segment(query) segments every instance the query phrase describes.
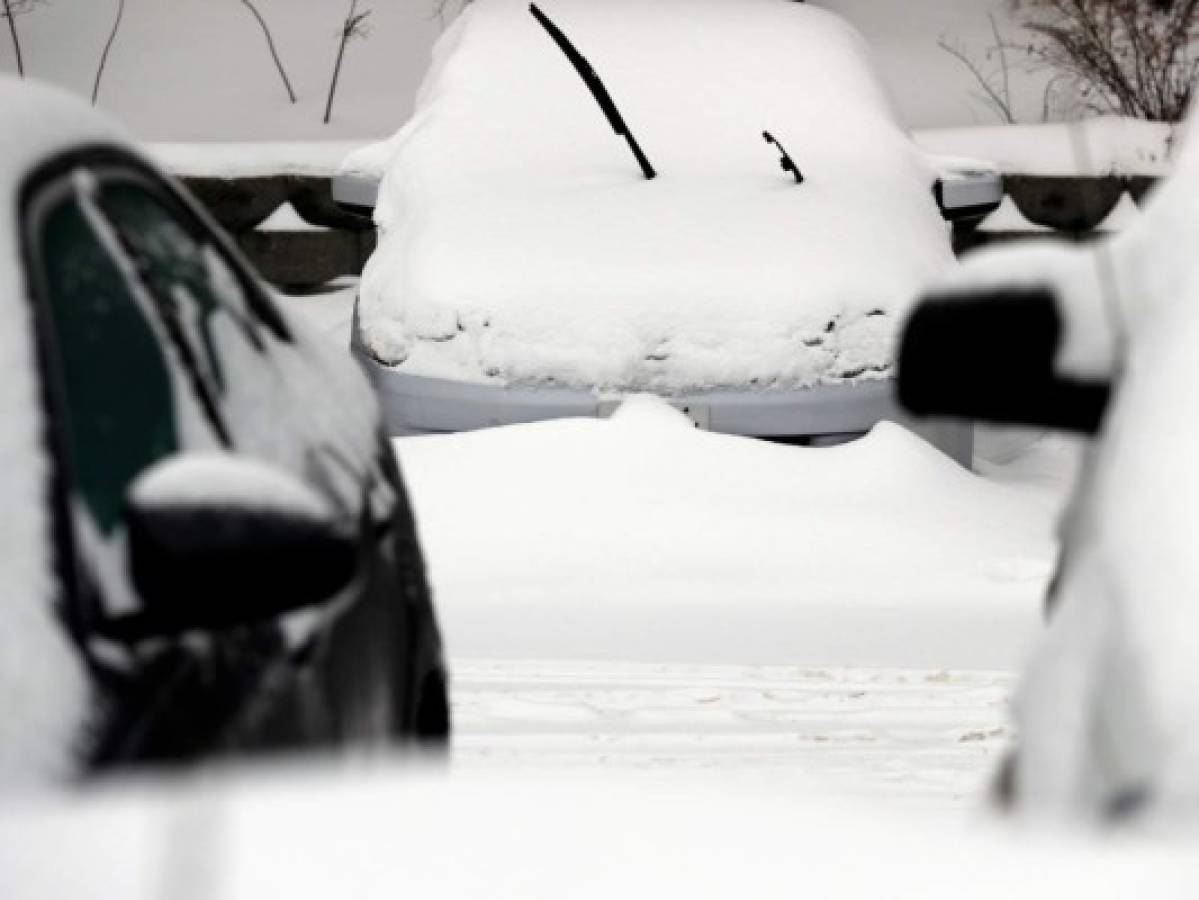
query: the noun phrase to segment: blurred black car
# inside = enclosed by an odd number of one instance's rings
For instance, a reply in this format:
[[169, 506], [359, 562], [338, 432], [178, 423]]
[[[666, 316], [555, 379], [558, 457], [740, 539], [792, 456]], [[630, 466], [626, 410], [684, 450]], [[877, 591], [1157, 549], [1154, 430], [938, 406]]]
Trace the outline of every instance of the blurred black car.
[[[49, 648], [0, 661], [0, 703], [32, 724], [0, 734], [0, 767], [80, 774], [128, 764], [185, 761], [240, 752], [385, 743], [397, 738], [444, 744], [450, 731], [442, 648], [407, 495], [372, 392], [345, 349], [323, 346], [277, 308], [228, 241], [189, 197], [91, 111], [51, 90], [0, 81], [0, 297], [8, 307], [0, 349], [3, 366], [0, 495], [13, 526], [0, 535], [0, 575], [11, 598], [0, 628], [26, 630], [23, 646]], [[60, 626], [81, 666], [73, 689], [67, 656], [59, 654], [45, 622]], [[67, 760], [42, 766], [45, 755]]]

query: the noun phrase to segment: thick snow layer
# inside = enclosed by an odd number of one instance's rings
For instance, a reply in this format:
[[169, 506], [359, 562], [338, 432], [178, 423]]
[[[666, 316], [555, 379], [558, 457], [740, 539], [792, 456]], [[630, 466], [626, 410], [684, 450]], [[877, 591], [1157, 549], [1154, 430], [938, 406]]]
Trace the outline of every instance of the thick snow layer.
[[87, 681], [79, 658], [55, 613], [58, 585], [52, 567], [48, 461], [43, 441], [45, 430], [25, 280], [16, 230], [18, 193], [25, 175], [38, 164], [80, 142], [102, 143], [120, 140], [118, 134], [83, 105], [60, 92], [0, 77], [0, 310], [0, 368], [0, 419], [4, 424], [0, 432], [0, 503], [5, 511], [0, 524], [0, 569], [4, 577], [4, 602], [0, 604], [0, 696], [4, 699], [0, 722], [0, 783], [5, 787], [70, 776], [76, 766], [74, 754], [87, 722], [89, 703]]
[[358, 143], [341, 141], [318, 141], [298, 142], [264, 141], [260, 142], [163, 142], [147, 144], [146, 151], [163, 168], [178, 176], [230, 178], [243, 178], [282, 175], [330, 177], [339, 169], [344, 158], [358, 147]]
[[943, 898], [1171, 898], [1191, 896], [1199, 870], [1193, 846], [1185, 837], [1153, 845], [1142, 839], [1087, 840], [1049, 833], [1029, 836], [994, 827], [930, 821], [832, 797], [800, 778], [772, 777], [734, 787], [703, 772], [671, 778], [555, 771], [441, 775], [389, 768], [372, 772], [274, 768], [180, 786], [156, 783], [113, 787], [85, 798], [5, 807], [0, 814], [0, 889], [10, 897], [69, 898], [83, 895], [137, 899], [191, 894], [215, 900], [279, 895], [300, 898], [491, 897], [496, 898], [743, 897]]
[[142, 508], [149, 508], [210, 503], [215, 508], [238, 506], [272, 510], [317, 521], [330, 519], [331, 511], [322, 498], [301, 482], [266, 463], [222, 453], [195, 453], [167, 459], [145, 470], [132, 484], [129, 491], [130, 501]]
[[[414, 118], [377, 157], [393, 154], [376, 213], [381, 241], [364, 274], [360, 312], [366, 346], [377, 358], [404, 371], [478, 381], [664, 392], [718, 386], [791, 387], [885, 373], [891, 364], [894, 321], [918, 286], [953, 260], [946, 231], [932, 200], [933, 170], [899, 127], [868, 63], [862, 39], [833, 14], [787, 0], [558, 0], [547, 10], [597, 68], [661, 177], [647, 182], [568, 63], [519, 0], [492, 0], [469, 7], [441, 41]], [[767, 128], [786, 145], [808, 180], [797, 187], [760, 135]]]
[[661, 401], [642, 398], [625, 404], [611, 420], [568, 420], [449, 436], [402, 439], [396, 442], [411, 493], [449, 652], [456, 657], [624, 660], [628, 661], [973, 668], [1015, 668], [1041, 626], [1041, 596], [1053, 563], [1052, 518], [1071, 474], [1062, 448], [1042, 442], [1035, 451], [1051, 458], [1011, 476], [1005, 466], [991, 463], [986, 478], [973, 475], [899, 427], [883, 422], [865, 439], [839, 447], [808, 450], [698, 431]]
[[1177, 130], [1174, 126], [1134, 119], [1110, 116], [1089, 119], [1076, 123], [1023, 124], [919, 130], [913, 134], [918, 144], [933, 153], [966, 156], [989, 160], [1005, 173], [1052, 176], [1138, 175], [1161, 176], [1170, 172], [1172, 157], [1171, 148]]

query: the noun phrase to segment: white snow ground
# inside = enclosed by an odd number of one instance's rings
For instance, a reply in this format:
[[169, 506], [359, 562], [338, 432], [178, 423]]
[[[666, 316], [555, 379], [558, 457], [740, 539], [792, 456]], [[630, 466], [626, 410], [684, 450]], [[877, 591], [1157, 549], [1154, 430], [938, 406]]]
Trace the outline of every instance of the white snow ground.
[[0, 895], [7, 897], [181, 900], [272, 897], [370, 900], [411, 896], [425, 898], [795, 897], [1008, 900], [1012, 898], [1179, 898], [1193, 896], [1199, 865], [1188, 836], [1152, 843], [1118, 836], [1099, 841], [942, 821], [872, 807], [799, 786], [789, 778], [734, 787], [714, 773], [681, 773], [671, 778], [575, 771], [422, 773], [388, 768], [272, 766], [180, 783], [125, 784], [51, 802], [6, 804], [0, 812]]
[[740, 783], [765, 785], [781, 777], [802, 777], [826, 790], [954, 815], [978, 807], [1009, 740], [1007, 700], [1015, 671], [1041, 628], [1041, 594], [1054, 557], [1049, 525], [1069, 467], [1069, 448], [1043, 439], [1005, 465], [982, 464], [987, 478], [966, 473], [897, 426], [884, 425], [854, 446], [809, 450], [695, 432], [671, 409], [644, 399], [611, 421], [567, 421], [448, 437], [397, 441], [412, 496], [452, 663], [457, 765], [475, 768], [603, 767], [664, 773], [703, 770]]
[[460, 656], [518, 659], [575, 658], [651, 662], [1008, 669], [1019, 665], [1040, 624], [1039, 593], [1053, 564], [1052, 515], [1069, 476], [1064, 445], [1045, 438], [1017, 461], [1047, 473], [1034, 487], [1006, 466], [987, 466], [988, 478], [969, 473], [900, 427], [884, 422], [868, 437], [842, 447], [807, 449], [696, 431], [683, 416], [656, 399], [627, 402], [611, 420], [567, 420], [397, 441], [452, 652]]
[[[954, 819], [980, 806], [999, 758], [1011, 739], [1006, 701], [1026, 650], [1041, 630], [1040, 597], [1053, 558], [1052, 518], [1073, 475], [1075, 445], [1032, 433], [980, 431], [974, 476], [893, 425], [855, 446], [810, 450], [694, 431], [660, 403], [644, 399], [609, 421], [569, 421], [396, 442], [416, 511], [453, 671], [455, 769], [488, 773], [605, 769], [669, 780], [710, 774], [758, 790], [784, 781], [799, 793], [821, 790]], [[333, 294], [287, 299], [291, 310], [346, 347], [354, 283], [347, 280]]]
[[1011, 739], [1006, 712], [1013, 676], [1006, 672], [783, 666], [714, 666], [587, 662], [506, 661], [454, 658], [455, 770], [536, 772], [547, 767], [575, 771], [599, 768], [623, 773], [643, 772], [664, 778], [710, 774], [725, 784], [765, 787], [780, 781], [845, 797], [952, 818], [982, 805], [995, 767]]

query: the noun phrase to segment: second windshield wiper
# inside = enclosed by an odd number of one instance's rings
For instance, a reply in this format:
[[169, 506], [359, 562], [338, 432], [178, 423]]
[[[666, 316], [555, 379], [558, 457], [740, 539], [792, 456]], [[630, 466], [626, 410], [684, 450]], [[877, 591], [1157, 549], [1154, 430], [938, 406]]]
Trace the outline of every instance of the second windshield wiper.
[[574, 46], [561, 30], [534, 3], [528, 9], [566, 56], [597, 102], [616, 134], [624, 137], [646, 179], [654, 179], [657, 173], [636, 140], [608, 91], [590, 63]]
[[766, 143], [774, 146], [780, 154], [780, 167], [784, 172], [788, 172], [794, 177], [796, 184], [803, 184], [804, 180], [802, 173], [788, 152], [778, 140], [768, 131], [763, 131], [762, 136]]

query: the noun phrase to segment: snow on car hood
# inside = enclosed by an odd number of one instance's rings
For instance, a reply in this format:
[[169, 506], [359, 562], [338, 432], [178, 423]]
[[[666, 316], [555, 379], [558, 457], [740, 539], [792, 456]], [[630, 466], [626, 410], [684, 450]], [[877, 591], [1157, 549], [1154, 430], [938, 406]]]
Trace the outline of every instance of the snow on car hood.
[[119, 142], [118, 132], [83, 104], [59, 91], [0, 77], [0, 370], [0, 472], [0, 503], [5, 511], [0, 527], [0, 573], [4, 595], [0, 607], [0, 699], [5, 713], [0, 719], [0, 787], [68, 776], [76, 766], [73, 750], [87, 719], [88, 687], [80, 660], [53, 611], [59, 590], [51, 557], [49, 466], [44, 440], [46, 426], [39, 394], [30, 307], [27, 301], [17, 231], [18, 192], [25, 176], [36, 166], [58, 154], [82, 145]]
[[[520, 0], [484, 0], [471, 6], [442, 39], [412, 119], [387, 146], [370, 148], [344, 168], [350, 172], [390, 159], [376, 212], [381, 242], [364, 275], [360, 307], [363, 343], [376, 358], [408, 372], [477, 381], [665, 391], [724, 386], [792, 387], [883, 373], [890, 367], [895, 319], [917, 287], [953, 259], [931, 192], [933, 171], [898, 126], [869, 65], [863, 41], [842, 20], [822, 10], [784, 0], [549, 0], [544, 8], [598, 70], [660, 177], [647, 182], [570, 65]], [[786, 145], [807, 179], [801, 186], [779, 169], [777, 153], [761, 139], [767, 129]]]

